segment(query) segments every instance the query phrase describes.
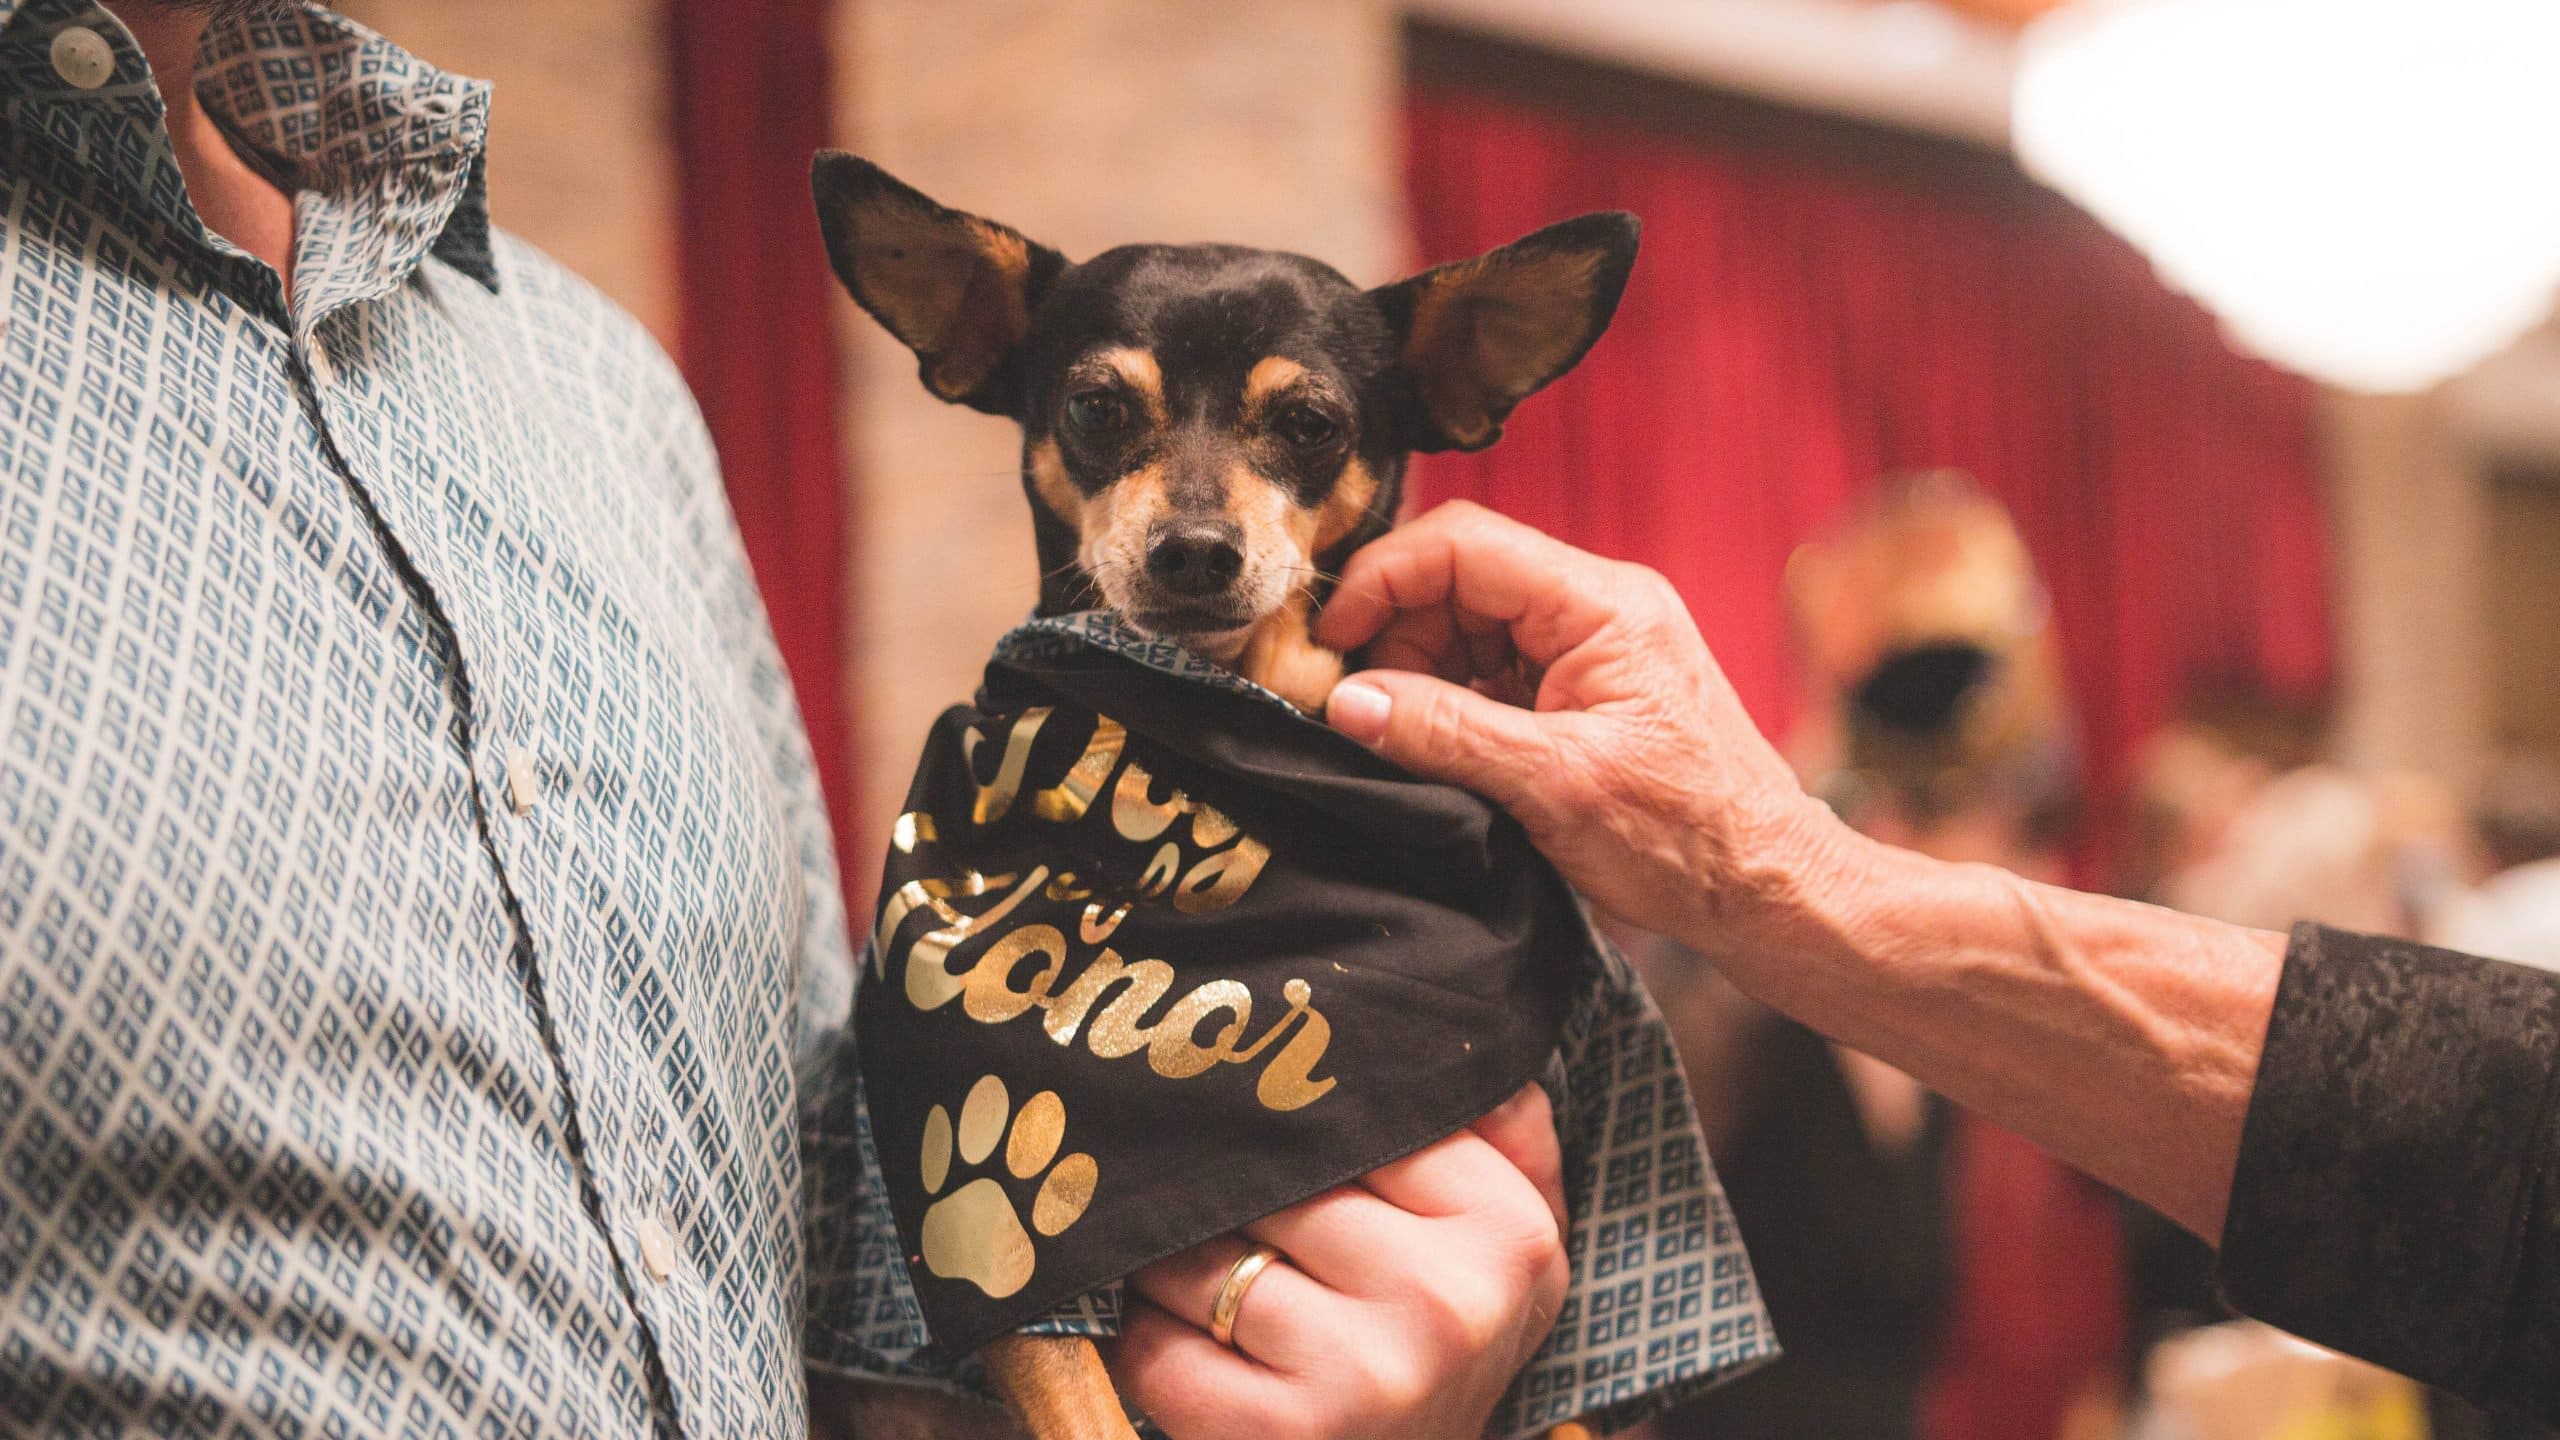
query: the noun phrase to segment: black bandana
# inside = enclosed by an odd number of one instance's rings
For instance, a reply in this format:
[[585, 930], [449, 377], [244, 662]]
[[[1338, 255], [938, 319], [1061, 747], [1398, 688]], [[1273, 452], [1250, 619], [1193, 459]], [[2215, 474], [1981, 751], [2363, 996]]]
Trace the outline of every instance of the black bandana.
[[1281, 706], [1084, 644], [1010, 645], [988, 668], [977, 704], [948, 710], [930, 735], [887, 862], [877, 936], [855, 1023], [871, 1120], [909, 1272], [938, 1352], [964, 1352], [1128, 1271], [1353, 1178], [1473, 1122], [1547, 1068], [1591, 942], [1573, 896], [1509, 818], [1465, 791], [1417, 780]]

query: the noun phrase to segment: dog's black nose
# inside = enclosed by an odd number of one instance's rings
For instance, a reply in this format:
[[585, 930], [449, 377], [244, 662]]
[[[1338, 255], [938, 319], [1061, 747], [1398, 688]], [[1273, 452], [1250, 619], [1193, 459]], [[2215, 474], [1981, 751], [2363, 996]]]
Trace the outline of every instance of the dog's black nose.
[[1187, 597], [1205, 597], [1221, 591], [1233, 582], [1242, 567], [1241, 532], [1236, 525], [1224, 522], [1180, 521], [1158, 525], [1152, 532], [1145, 563], [1149, 576], [1167, 591]]

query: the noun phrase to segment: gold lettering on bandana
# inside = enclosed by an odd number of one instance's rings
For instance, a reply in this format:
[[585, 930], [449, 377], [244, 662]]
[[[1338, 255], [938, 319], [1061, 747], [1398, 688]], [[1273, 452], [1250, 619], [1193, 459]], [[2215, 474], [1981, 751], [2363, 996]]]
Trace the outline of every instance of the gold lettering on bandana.
[[[1037, 735], [1052, 712], [1047, 706], [1025, 711], [1009, 733], [995, 780], [978, 786], [972, 819], [977, 826], [989, 825], [1007, 814], [1018, 794]], [[965, 731], [963, 739], [964, 760], [974, 769], [976, 751], [983, 737], [973, 726]]]
[[[1216, 808], [1195, 801], [1176, 788], [1162, 802], [1153, 798], [1151, 775], [1136, 760], [1128, 762], [1114, 791], [1112, 815], [1115, 832], [1127, 840], [1144, 842], [1165, 834], [1185, 814], [1192, 818], [1190, 840], [1206, 850], [1237, 840], [1231, 848], [1210, 855], [1173, 882], [1180, 863], [1180, 849], [1171, 841], [1160, 847], [1141, 882], [1141, 892], [1151, 898], [1171, 887], [1175, 909], [1184, 914], [1211, 913], [1235, 902], [1253, 883], [1270, 857], [1267, 848], [1249, 836], [1240, 838], [1240, 827]], [[1114, 732], [1120, 728], [1105, 720]]]
[[[1127, 752], [1127, 731], [1109, 717], [1099, 717], [1083, 749], [1057, 782], [1032, 794], [1028, 813], [1038, 822], [1076, 824], [1109, 789], [1111, 832], [1148, 852], [1134, 895], [1104, 896], [1076, 875], [1035, 865], [1025, 876], [974, 872], [906, 882], [885, 902], [874, 938], [876, 972], [884, 975], [893, 957], [903, 959], [903, 996], [921, 1012], [960, 1000], [960, 1013], [980, 1024], [1004, 1024], [1038, 1011], [1045, 1036], [1063, 1047], [1081, 1040], [1098, 1059], [1120, 1059], [1144, 1052], [1152, 1072], [1173, 1081], [1195, 1077], [1223, 1064], [1265, 1064], [1255, 1089], [1258, 1102], [1275, 1112], [1299, 1109], [1331, 1091], [1336, 1079], [1314, 1076], [1332, 1034], [1307, 981], [1293, 977], [1283, 985], [1284, 1012], [1251, 1040], [1255, 996], [1239, 979], [1217, 978], [1176, 996], [1177, 970], [1163, 959], [1128, 959], [1104, 944], [1137, 905], [1167, 903], [1184, 916], [1217, 912], [1243, 899], [1270, 860], [1270, 850], [1217, 809], [1169, 786], [1159, 798], [1154, 777]], [[969, 823], [980, 828], [1008, 816], [1028, 781], [1033, 746], [1053, 711], [1043, 706], [1024, 711], [1009, 728], [993, 781], [977, 782]], [[911, 811], [893, 826], [892, 843], [904, 855], [941, 839], [934, 816]], [[999, 928], [1034, 898], [1081, 912], [1074, 937], [1027, 911], [1011, 929]], [[898, 950], [898, 933], [920, 909], [940, 922]], [[972, 771], [985, 736], [973, 726], [963, 735], [963, 756]], [[954, 952], [982, 940], [975, 958], [955, 970]], [[952, 902], [1000, 896], [974, 915]]]
[[1081, 818], [1100, 794], [1110, 772], [1125, 748], [1126, 734], [1122, 726], [1107, 717], [1098, 717], [1095, 730], [1083, 753], [1057, 785], [1039, 793], [1034, 799], [1034, 812], [1040, 819], [1060, 823], [1070, 823]]
[[[937, 911], [951, 918], [951, 923], [918, 938], [909, 951], [904, 986], [909, 999], [919, 1010], [934, 1010], [960, 992], [966, 981], [954, 979], [947, 967], [950, 952], [973, 934], [992, 926], [1009, 913], [1048, 876], [1045, 867], [1036, 867], [1027, 878], [994, 907], [977, 916], [956, 915], [946, 903], [936, 904]], [[975, 883], [983, 878], [971, 871], [967, 878]]]
[[[989, 876], [968, 870], [953, 879], [922, 879], [902, 885], [883, 907], [882, 918], [875, 934], [874, 974], [884, 973], [888, 940], [917, 908], [928, 907], [946, 922], [946, 927], [920, 939], [919, 945], [948, 936], [940, 948], [946, 950], [979, 924], [946, 903], [951, 896], [976, 896], [1013, 882], [1012, 874]], [[924, 831], [930, 833], [930, 817], [912, 815], [901, 817], [901, 824], [909, 818], [925, 820]], [[951, 927], [962, 927], [952, 935]]]

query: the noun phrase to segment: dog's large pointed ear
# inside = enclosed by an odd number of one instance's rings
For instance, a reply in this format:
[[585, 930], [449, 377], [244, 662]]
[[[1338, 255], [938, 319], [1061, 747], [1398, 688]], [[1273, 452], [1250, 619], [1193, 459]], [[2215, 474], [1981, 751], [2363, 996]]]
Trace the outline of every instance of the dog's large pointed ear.
[[1064, 266], [1063, 257], [1005, 226], [946, 208], [867, 161], [842, 151], [821, 151], [812, 162], [812, 189], [833, 270], [858, 303], [918, 356], [920, 379], [939, 398], [1010, 416], [1021, 405], [1021, 348], [1040, 297]]
[[1480, 450], [1500, 437], [1503, 421], [1520, 401], [1572, 369], [1608, 327], [1636, 258], [1640, 226], [1634, 215], [1605, 211], [1565, 221], [1469, 260], [1440, 267], [1371, 292], [1399, 343], [1402, 365], [1410, 378], [1412, 403], [1405, 441], [1414, 450]]

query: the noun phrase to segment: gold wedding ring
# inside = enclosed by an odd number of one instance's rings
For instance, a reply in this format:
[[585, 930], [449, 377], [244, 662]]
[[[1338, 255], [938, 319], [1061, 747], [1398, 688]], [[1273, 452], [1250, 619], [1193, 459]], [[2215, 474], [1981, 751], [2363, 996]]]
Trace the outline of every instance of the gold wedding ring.
[[1217, 1343], [1234, 1348], [1234, 1326], [1247, 1292], [1271, 1261], [1281, 1258], [1280, 1252], [1270, 1245], [1256, 1243], [1228, 1269], [1211, 1309], [1209, 1333]]

